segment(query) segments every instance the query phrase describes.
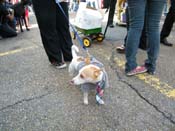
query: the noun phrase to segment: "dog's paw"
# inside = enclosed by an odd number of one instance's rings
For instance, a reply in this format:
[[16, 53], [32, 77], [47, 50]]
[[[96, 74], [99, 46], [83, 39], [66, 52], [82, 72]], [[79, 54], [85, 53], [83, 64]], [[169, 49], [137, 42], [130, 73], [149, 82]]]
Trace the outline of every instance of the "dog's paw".
[[88, 105], [88, 101], [86, 100], [84, 100], [84, 104], [87, 105]]

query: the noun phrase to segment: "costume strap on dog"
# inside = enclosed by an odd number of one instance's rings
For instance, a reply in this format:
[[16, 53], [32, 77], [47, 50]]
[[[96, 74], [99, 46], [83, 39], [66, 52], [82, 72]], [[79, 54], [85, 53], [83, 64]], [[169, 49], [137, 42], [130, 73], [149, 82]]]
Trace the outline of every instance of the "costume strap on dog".
[[96, 100], [98, 104], [104, 104], [104, 101], [102, 99], [103, 93], [104, 95], [104, 90], [106, 86], [106, 82], [107, 80], [105, 72], [104, 71], [103, 77], [101, 81], [97, 83], [96, 90]]
[[102, 80], [98, 82], [97, 81], [96, 88], [96, 100], [98, 104], [104, 104], [104, 101], [102, 99], [104, 93], [104, 89], [107, 87], [109, 87], [108, 75], [107, 74], [105, 70], [104, 69], [104, 65], [93, 57], [92, 56], [92, 61], [93, 59], [92, 64], [93, 64], [99, 67], [103, 73]]
[[62, 3], [62, 0], [55, 0], [55, 1], [60, 9], [64, 16], [67, 20], [68, 21], [71, 28], [73, 32], [77, 38], [78, 41], [80, 45], [86, 52], [88, 57], [90, 57], [89, 53], [87, 49], [84, 45], [82, 40], [78, 34], [78, 33], [75, 28], [69, 21], [69, 20], [64, 11], [60, 4], [61, 1]]

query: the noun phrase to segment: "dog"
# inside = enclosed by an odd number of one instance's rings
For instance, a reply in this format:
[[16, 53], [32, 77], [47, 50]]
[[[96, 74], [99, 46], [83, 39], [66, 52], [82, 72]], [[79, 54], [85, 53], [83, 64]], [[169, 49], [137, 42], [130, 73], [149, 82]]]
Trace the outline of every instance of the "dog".
[[25, 17], [25, 6], [30, 5], [32, 4], [31, 0], [20, 0], [22, 1], [15, 4], [11, 7], [14, 11], [14, 15], [18, 23], [19, 23], [21, 32], [23, 32], [22, 24], [23, 22], [23, 20], [27, 31], [29, 31], [30, 30], [27, 25], [27, 23]]
[[86, 57], [78, 56], [77, 54], [79, 51], [78, 47], [74, 45], [73, 45], [71, 49], [73, 58], [69, 66], [69, 74], [74, 76], [70, 82], [71, 84], [76, 85], [80, 85], [81, 88], [83, 92], [83, 101], [86, 106], [88, 103], [88, 95], [89, 89], [96, 89], [96, 95], [95, 97], [98, 104], [104, 104], [104, 102], [102, 99], [102, 98], [104, 91], [105, 88], [108, 87], [108, 77], [106, 72], [102, 63], [97, 60], [93, 57]]

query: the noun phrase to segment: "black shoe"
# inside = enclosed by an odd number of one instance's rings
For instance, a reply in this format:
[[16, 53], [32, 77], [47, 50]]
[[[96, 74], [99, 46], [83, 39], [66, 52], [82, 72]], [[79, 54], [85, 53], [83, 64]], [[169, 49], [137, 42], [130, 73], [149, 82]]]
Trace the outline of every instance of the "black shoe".
[[125, 46], [123, 45], [116, 47], [116, 51], [119, 53], [124, 54], [125, 52]]
[[114, 25], [112, 24], [107, 25], [111, 28], [114, 28]]
[[163, 39], [162, 38], [160, 42], [165, 45], [168, 46], [173, 46], [173, 44], [168, 42], [166, 38]]
[[147, 73], [151, 75], [155, 75], [155, 71], [149, 71], [148, 69]]

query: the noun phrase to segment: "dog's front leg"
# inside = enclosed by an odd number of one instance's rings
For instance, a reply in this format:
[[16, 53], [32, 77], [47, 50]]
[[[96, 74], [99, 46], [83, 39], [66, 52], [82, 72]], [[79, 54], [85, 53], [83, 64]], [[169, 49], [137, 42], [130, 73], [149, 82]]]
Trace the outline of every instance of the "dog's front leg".
[[68, 71], [70, 76], [73, 76], [75, 73], [75, 69], [73, 64], [71, 62], [68, 69]]
[[83, 100], [85, 105], [88, 105], [88, 92], [84, 92], [83, 95]]

